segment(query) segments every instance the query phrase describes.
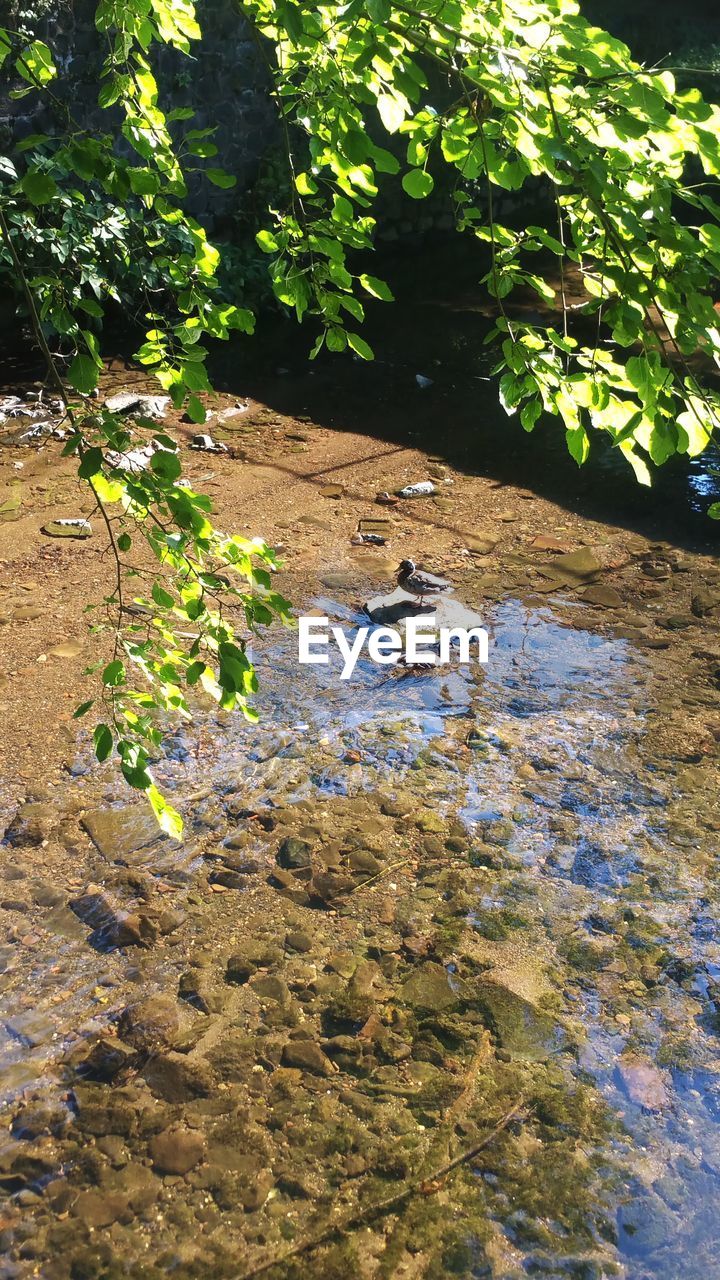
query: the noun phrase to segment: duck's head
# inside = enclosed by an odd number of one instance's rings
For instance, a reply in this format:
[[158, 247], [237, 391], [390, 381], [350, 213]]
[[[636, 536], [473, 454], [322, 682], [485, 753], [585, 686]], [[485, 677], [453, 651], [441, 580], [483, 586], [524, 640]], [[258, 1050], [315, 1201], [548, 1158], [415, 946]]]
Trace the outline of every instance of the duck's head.
[[411, 559], [405, 559], [399, 564], [397, 572], [404, 576], [414, 573], [416, 565]]

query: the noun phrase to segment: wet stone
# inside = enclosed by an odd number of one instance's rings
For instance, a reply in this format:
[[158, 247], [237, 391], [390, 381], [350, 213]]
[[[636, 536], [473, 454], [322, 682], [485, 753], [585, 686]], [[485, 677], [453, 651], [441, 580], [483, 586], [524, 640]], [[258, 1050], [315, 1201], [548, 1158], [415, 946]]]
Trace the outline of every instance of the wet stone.
[[198, 1132], [177, 1127], [167, 1129], [152, 1138], [149, 1147], [149, 1152], [154, 1168], [162, 1173], [184, 1175], [205, 1159], [207, 1147], [204, 1136]]
[[151, 1058], [143, 1070], [143, 1077], [155, 1096], [169, 1103], [185, 1103], [197, 1098], [206, 1098], [212, 1095], [215, 1084], [214, 1074], [208, 1063], [201, 1059], [194, 1059], [180, 1053], [170, 1052], [158, 1054]]
[[625, 1091], [632, 1102], [648, 1111], [661, 1111], [669, 1104], [669, 1094], [665, 1074], [650, 1062], [631, 1054], [625, 1054], [618, 1060], [617, 1071]]
[[282, 843], [277, 854], [277, 864], [285, 870], [292, 870], [303, 869], [311, 867], [311, 845], [306, 841], [293, 837], [288, 837]]
[[293, 951], [303, 954], [310, 952], [313, 948], [313, 941], [309, 934], [301, 930], [293, 930], [286, 935], [285, 944], [287, 949]]
[[30, 802], [19, 807], [4, 833], [3, 842], [13, 847], [40, 846], [49, 836], [57, 816], [56, 811], [49, 805]]
[[400, 994], [404, 1002], [421, 1011], [444, 1012], [456, 1008], [459, 1002], [458, 997], [451, 985], [449, 975], [444, 967], [434, 962], [428, 962], [416, 969], [402, 986]]
[[107, 808], [91, 810], [84, 814], [82, 824], [100, 852], [109, 862], [140, 863], [146, 859], [147, 851], [167, 839], [160, 830], [152, 812], [144, 805], [131, 805], [116, 809]]
[[294, 1040], [285, 1045], [282, 1054], [282, 1064], [287, 1067], [295, 1067], [305, 1071], [323, 1076], [331, 1074], [332, 1068], [328, 1059], [318, 1044], [310, 1040]]
[[541, 1062], [563, 1047], [566, 1040], [565, 1034], [555, 1019], [537, 1006], [533, 1001], [500, 980], [480, 979], [473, 984], [474, 992], [473, 1000], [496, 1036], [500, 1045], [514, 1057]]
[[98, 1191], [82, 1191], [70, 1208], [73, 1216], [79, 1219], [87, 1226], [94, 1229], [106, 1227], [119, 1220], [128, 1210], [128, 1201], [121, 1195], [104, 1194]]
[[133, 1065], [136, 1059], [136, 1049], [115, 1037], [102, 1037], [94, 1044], [86, 1058], [82, 1062], [80, 1070], [84, 1078], [98, 1081], [111, 1082]]
[[120, 1033], [126, 1041], [136, 1049], [147, 1052], [172, 1044], [177, 1037], [180, 1029], [180, 1013], [176, 1001], [165, 995], [153, 995], [127, 1007], [122, 1013], [119, 1024]]

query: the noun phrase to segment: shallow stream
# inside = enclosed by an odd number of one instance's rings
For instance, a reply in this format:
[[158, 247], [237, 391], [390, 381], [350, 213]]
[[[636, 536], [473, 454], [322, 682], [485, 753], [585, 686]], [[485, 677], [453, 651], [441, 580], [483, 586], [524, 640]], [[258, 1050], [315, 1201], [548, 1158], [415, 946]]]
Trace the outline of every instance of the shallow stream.
[[[361, 660], [351, 681], [339, 681], [337, 667], [297, 667], [295, 634], [283, 632], [259, 658], [261, 723], [255, 728], [220, 716], [175, 739], [162, 778], [191, 819], [182, 851], [164, 854], [160, 874], [174, 905], [190, 902], [207, 830], [221, 840], [226, 830], [217, 816], [242, 786], [243, 808], [235, 817], [305, 804], [305, 823], [327, 798], [409, 794], [421, 812], [454, 819], [468, 838], [454, 847], [477, 873], [464, 924], [500, 971], [509, 966], [528, 1009], [522, 1036], [493, 1023], [502, 1063], [553, 1061], [567, 1082], [569, 1110], [577, 1082], [591, 1098], [586, 1185], [562, 1185], [551, 1162], [546, 1183], [514, 1202], [513, 1174], [476, 1167], [490, 1213], [508, 1245], [491, 1266], [466, 1227], [464, 1252], [445, 1252], [431, 1275], [619, 1275], [635, 1280], [707, 1280], [720, 1275], [720, 1063], [718, 1051], [720, 957], [716, 860], [720, 807], [713, 765], [703, 761], [676, 763], [665, 747], [655, 752], [653, 727], [663, 717], [663, 655], [641, 653], [627, 640], [589, 628], [586, 608], [561, 599], [553, 608], [538, 598], [505, 600], [490, 609], [491, 648], [489, 666], [399, 674]], [[64, 903], [47, 901], [5, 949], [4, 1036], [1, 1079], [9, 1115], [23, 1096], [57, 1097], [73, 1110], [58, 1063], [74, 1045], [112, 1024], [133, 980], [169, 988], [186, 958], [170, 947], [149, 965], [123, 950], [88, 947], [86, 929]], [[51, 1174], [41, 1168], [35, 1180], [6, 1175], [5, 1188], [32, 1220]], [[351, 604], [316, 596], [311, 602], [348, 628], [361, 620]], [[105, 798], [113, 794], [80, 760], [80, 787]], [[25, 1135], [16, 1127], [2, 1150], [6, 1171]], [[565, 1198], [576, 1196], [583, 1229], [575, 1239]], [[4, 1274], [23, 1274], [22, 1251]], [[397, 890], [391, 865], [383, 892]], [[546, 1033], [550, 1013], [563, 1034]]]

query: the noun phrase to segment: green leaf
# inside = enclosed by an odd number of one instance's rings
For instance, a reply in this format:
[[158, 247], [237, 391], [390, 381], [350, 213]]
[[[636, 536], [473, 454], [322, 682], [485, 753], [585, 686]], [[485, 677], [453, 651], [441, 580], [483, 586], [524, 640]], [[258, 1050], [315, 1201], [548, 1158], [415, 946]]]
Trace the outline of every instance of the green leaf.
[[403, 101], [393, 94], [389, 93], [381, 93], [378, 97], [377, 102], [378, 112], [387, 131], [395, 134], [400, 128], [406, 116], [406, 111]]
[[99, 371], [95, 361], [92, 357], [82, 354], [77, 354], [73, 360], [67, 372], [67, 378], [73, 388], [82, 395], [89, 395], [97, 385], [99, 377]]
[[16, 60], [16, 68], [21, 76], [34, 87], [43, 86], [50, 82], [57, 74], [50, 49], [42, 41], [34, 40], [22, 53]]
[[147, 168], [129, 168], [127, 172], [131, 188], [134, 194], [142, 196], [154, 196], [161, 190], [162, 182], [159, 174]]
[[414, 169], [404, 175], [402, 181], [402, 186], [406, 193], [414, 199], [420, 199], [429, 195], [434, 190], [434, 181], [431, 175], [422, 169]]
[[367, 342], [356, 334], [349, 332], [347, 334], [347, 341], [350, 347], [363, 359], [368, 361], [374, 359], [374, 352]]
[[168, 592], [157, 582], [153, 583], [151, 594], [153, 599], [158, 606], [164, 609], [172, 609], [175, 605], [175, 598]]
[[207, 413], [203, 404], [195, 394], [189, 396], [186, 408], [189, 416], [194, 423], [203, 424], [207, 421]]
[[359, 281], [363, 288], [374, 297], [387, 301], [394, 301], [394, 296], [388, 285], [383, 281], [373, 276], [362, 274], [359, 277]]
[[118, 687], [126, 682], [126, 673], [124, 663], [119, 660], [114, 660], [106, 666], [102, 674], [102, 681], [105, 686], [110, 687]]
[[260, 230], [256, 236], [256, 241], [261, 250], [266, 253], [273, 253], [278, 252], [280, 247], [278, 242], [269, 230]]
[[237, 184], [237, 179], [235, 175], [230, 175], [220, 168], [206, 168], [205, 175], [213, 185], [223, 189], [229, 189], [234, 188]]
[[80, 478], [85, 480], [92, 479], [102, 468], [104, 460], [102, 450], [98, 447], [90, 447], [84, 454], [78, 470], [78, 474]]
[[113, 744], [113, 736], [109, 727], [105, 724], [98, 724], [93, 733], [93, 741], [96, 758], [100, 762], [104, 762], [109, 756], [112, 750]]
[[40, 207], [51, 202], [57, 194], [58, 190], [55, 180], [48, 174], [34, 170], [30, 170], [24, 176], [20, 184], [22, 191], [33, 205]]
[[73, 718], [77, 719], [81, 718], [91, 709], [94, 704], [94, 700], [89, 700], [77, 707], [73, 713]]
[[181, 460], [177, 453], [164, 449], [160, 449], [153, 453], [150, 464], [151, 470], [165, 481], [172, 483], [180, 477], [182, 469]]
[[124, 553], [130, 550], [132, 545], [132, 538], [127, 532], [123, 532], [118, 536], [117, 543], [119, 550]]
[[183, 832], [183, 821], [181, 816], [164, 798], [153, 782], [144, 790], [160, 827], [167, 835], [176, 840], [180, 840]]

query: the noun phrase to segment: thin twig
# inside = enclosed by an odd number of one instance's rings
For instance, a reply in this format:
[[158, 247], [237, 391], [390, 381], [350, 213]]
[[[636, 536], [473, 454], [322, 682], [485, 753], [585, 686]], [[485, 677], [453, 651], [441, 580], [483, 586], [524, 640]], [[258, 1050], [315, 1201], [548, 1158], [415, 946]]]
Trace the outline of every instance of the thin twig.
[[279, 1256], [269, 1259], [239, 1276], [234, 1280], [251, 1280], [292, 1258], [304, 1255], [341, 1233], [361, 1226], [376, 1217], [388, 1214], [416, 1194], [427, 1194], [432, 1185], [440, 1182], [452, 1172], [471, 1160], [490, 1145], [516, 1118], [526, 1119], [525, 1102], [520, 1099], [483, 1139], [453, 1159], [428, 1174], [413, 1181], [402, 1190], [374, 1204], [355, 1211], [337, 1223], [328, 1226], [316, 1235], [302, 1241]]

